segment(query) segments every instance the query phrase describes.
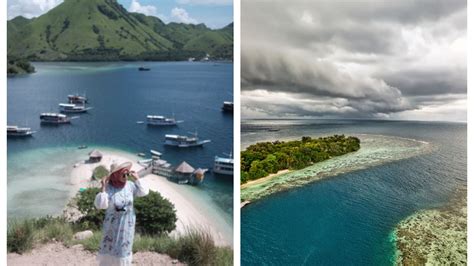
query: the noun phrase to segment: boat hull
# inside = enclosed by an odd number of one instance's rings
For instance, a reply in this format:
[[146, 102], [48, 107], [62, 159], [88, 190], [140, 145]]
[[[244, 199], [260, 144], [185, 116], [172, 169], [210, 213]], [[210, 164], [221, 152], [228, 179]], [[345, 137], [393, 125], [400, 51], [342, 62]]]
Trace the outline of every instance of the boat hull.
[[213, 170], [214, 173], [222, 175], [226, 175], [233, 176], [233, 171], [220, 169], [220, 167], [214, 167]]
[[17, 138], [26, 137], [31, 137], [33, 134], [33, 132], [29, 132], [27, 133], [7, 133], [7, 137], [19, 137]]
[[51, 124], [55, 125], [60, 124], [67, 124], [71, 123], [70, 120], [64, 121], [49, 121], [41, 120], [41, 124]]

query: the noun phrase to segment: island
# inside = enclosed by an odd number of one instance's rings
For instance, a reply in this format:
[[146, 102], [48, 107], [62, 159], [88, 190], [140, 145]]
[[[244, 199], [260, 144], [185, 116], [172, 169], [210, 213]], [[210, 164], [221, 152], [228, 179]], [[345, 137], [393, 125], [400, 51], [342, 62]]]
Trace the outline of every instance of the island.
[[256, 200], [263, 198], [274, 193], [296, 188], [323, 179], [358, 170], [431, 152], [434, 146], [425, 141], [386, 135], [358, 134], [353, 136], [336, 135], [316, 138], [304, 137], [299, 140], [290, 139], [284, 142], [279, 140], [261, 142], [248, 146], [241, 154], [241, 208]]
[[247, 149], [241, 152], [241, 183], [243, 184], [251, 180], [255, 180], [269, 175], [288, 172], [288, 170], [296, 170], [304, 168], [316, 163], [329, 159], [333, 157], [356, 151], [360, 149], [360, 140], [355, 137], [340, 135], [316, 138], [305, 136], [298, 140], [286, 142], [280, 141], [257, 143], [248, 147]]

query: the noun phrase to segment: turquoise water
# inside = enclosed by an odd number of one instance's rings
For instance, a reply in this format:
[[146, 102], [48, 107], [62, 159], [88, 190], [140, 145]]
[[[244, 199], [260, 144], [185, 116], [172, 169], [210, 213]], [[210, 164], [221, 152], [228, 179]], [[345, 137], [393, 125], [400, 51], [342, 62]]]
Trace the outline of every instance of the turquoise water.
[[[221, 112], [222, 102], [233, 98], [233, 65], [224, 63], [147, 62], [144, 63], [33, 63], [37, 70], [35, 74], [8, 78], [8, 111], [7, 118], [8, 124], [28, 126], [38, 131], [31, 139], [8, 139], [7, 145], [8, 151], [8, 217], [38, 216], [60, 212], [70, 194], [70, 188], [67, 184], [72, 165], [79, 159], [86, 159], [88, 150], [77, 150], [77, 146], [84, 145], [116, 149], [134, 154], [152, 149], [162, 152], [164, 159], [175, 165], [184, 160], [195, 167], [212, 168], [214, 156], [231, 151], [233, 144], [233, 116]], [[67, 95], [74, 93], [86, 94], [93, 109], [86, 114], [82, 114], [69, 125], [55, 126], [40, 126], [39, 116], [40, 112], [57, 111], [58, 104], [67, 100]], [[227, 219], [232, 220], [232, 200], [233, 196], [232, 179], [207, 173], [204, 183], [196, 189], [210, 197], [215, 204], [225, 213]], [[212, 139], [211, 143], [202, 148], [184, 149], [165, 147], [163, 143], [165, 134], [185, 134], [196, 130], [203, 139]], [[185, 120], [178, 127], [154, 128], [135, 122], [145, 120], [146, 114], [159, 114], [170, 116], [174, 113], [178, 120]], [[151, 67], [151, 71], [141, 73], [136, 69], [143, 64]]]
[[[353, 121], [349, 120], [333, 121], [269, 120], [244, 121], [242, 128], [242, 144], [244, 146], [262, 140], [298, 138], [304, 135], [318, 136], [332, 134], [373, 134], [408, 138], [430, 143], [433, 147], [430, 152], [364, 169], [341, 174], [286, 191], [275, 193], [256, 201], [242, 209], [241, 225], [242, 265], [392, 265], [396, 250], [393, 239], [393, 228], [404, 218], [418, 210], [440, 206], [446, 203], [456, 188], [466, 186], [467, 175], [466, 124], [426, 122]], [[279, 128], [278, 132], [268, 132], [269, 128]]]

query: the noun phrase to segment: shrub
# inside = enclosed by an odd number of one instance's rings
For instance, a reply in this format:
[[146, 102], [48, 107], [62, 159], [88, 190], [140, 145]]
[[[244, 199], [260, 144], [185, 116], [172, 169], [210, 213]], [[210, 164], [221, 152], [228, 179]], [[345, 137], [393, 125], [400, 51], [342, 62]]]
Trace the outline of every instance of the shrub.
[[177, 221], [176, 212], [173, 204], [156, 192], [152, 191], [145, 197], [136, 198], [134, 203], [136, 212], [136, 227], [138, 231], [144, 234], [157, 235], [170, 232], [176, 228], [175, 222]]
[[188, 229], [185, 235], [179, 237], [177, 240], [176, 250], [169, 252], [170, 256], [173, 256], [177, 258], [181, 261], [188, 263], [190, 265], [215, 265], [216, 249], [212, 236], [209, 232], [202, 230], [192, 229]]
[[232, 266], [233, 264], [233, 250], [229, 247], [217, 247], [216, 250], [214, 265], [225, 266]]
[[29, 250], [33, 247], [34, 242], [34, 238], [35, 224], [34, 220], [25, 220], [21, 221], [15, 220], [9, 221], [7, 232], [7, 246], [8, 252], [16, 252], [21, 254]]
[[75, 203], [77, 208], [83, 216], [78, 220], [78, 223], [81, 224], [83, 228], [94, 229], [100, 229], [102, 225], [105, 215], [105, 210], [100, 210], [95, 208], [94, 203], [96, 195], [100, 192], [100, 188], [90, 188], [79, 192], [73, 200]]
[[72, 226], [63, 219], [54, 219], [56, 220], [52, 220], [40, 231], [41, 233], [42, 239], [41, 239], [43, 243], [50, 241], [54, 239], [61, 242], [66, 242], [70, 241], [73, 237], [73, 231]]

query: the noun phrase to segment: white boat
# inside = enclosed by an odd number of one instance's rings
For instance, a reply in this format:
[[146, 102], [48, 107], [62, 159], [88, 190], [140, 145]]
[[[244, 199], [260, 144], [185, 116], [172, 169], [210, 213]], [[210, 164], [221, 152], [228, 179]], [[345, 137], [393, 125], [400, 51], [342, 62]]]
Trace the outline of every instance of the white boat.
[[174, 118], [168, 118], [163, 116], [157, 115], [147, 115], [147, 124], [153, 126], [174, 126], [178, 124], [184, 122], [180, 120], [179, 121]]
[[72, 104], [84, 104], [88, 102], [88, 101], [87, 97], [76, 94], [74, 95], [68, 95], [68, 102]]
[[234, 161], [232, 157], [232, 154], [228, 154], [228, 157], [223, 157], [215, 156], [215, 158], [213, 170], [214, 173], [225, 175], [233, 175], [234, 163]]
[[154, 150], [150, 150], [150, 152], [151, 154], [159, 157], [162, 156], [162, 153], [159, 152]]
[[7, 124], [7, 137], [23, 137], [32, 136], [33, 133], [35, 133], [35, 131], [32, 131], [31, 128], [21, 128], [17, 126], [8, 126]]
[[199, 140], [197, 133], [193, 133], [194, 136], [192, 137], [176, 135], [165, 135], [165, 140], [164, 144], [166, 145], [179, 147], [182, 148], [201, 146], [202, 146], [207, 143], [211, 142], [211, 140]]
[[57, 113], [41, 113], [40, 116], [41, 123], [50, 124], [61, 124], [70, 123], [71, 120], [72, 119], [67, 116], [63, 114]]
[[85, 107], [85, 105], [67, 104], [65, 103], [61, 103], [59, 104], [60, 112], [65, 113], [84, 113], [93, 108], [89, 107]]
[[153, 161], [153, 159], [143, 159], [145, 160], [141, 160], [137, 161], [138, 164], [142, 166], [146, 167], [150, 166]]

